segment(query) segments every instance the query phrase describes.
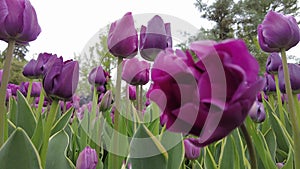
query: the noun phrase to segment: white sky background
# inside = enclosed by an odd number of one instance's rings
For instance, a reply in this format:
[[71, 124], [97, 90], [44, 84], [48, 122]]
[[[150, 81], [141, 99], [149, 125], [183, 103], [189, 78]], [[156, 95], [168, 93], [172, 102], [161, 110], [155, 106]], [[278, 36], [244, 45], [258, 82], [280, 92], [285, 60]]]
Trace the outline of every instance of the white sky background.
[[[40, 53], [47, 52], [56, 54], [65, 58], [63, 59], [69, 59], [74, 57], [74, 54], [80, 54], [87, 42], [102, 28], [120, 18], [127, 12], [131, 11], [133, 15], [149, 13], [167, 14], [182, 19], [198, 28], [202, 27], [211, 27], [210, 23], [200, 18], [200, 14], [194, 5], [195, 0], [187, 0], [183, 1], [177, 0], [30, 0], [37, 13], [39, 23], [42, 29], [42, 31], [37, 40], [30, 42], [29, 52], [26, 58], [30, 59]], [[288, 53], [300, 57], [300, 44], [298, 46], [291, 49]], [[3, 51], [6, 47], [6, 43], [0, 41], [0, 50]], [[174, 25], [171, 24], [171, 30]]]

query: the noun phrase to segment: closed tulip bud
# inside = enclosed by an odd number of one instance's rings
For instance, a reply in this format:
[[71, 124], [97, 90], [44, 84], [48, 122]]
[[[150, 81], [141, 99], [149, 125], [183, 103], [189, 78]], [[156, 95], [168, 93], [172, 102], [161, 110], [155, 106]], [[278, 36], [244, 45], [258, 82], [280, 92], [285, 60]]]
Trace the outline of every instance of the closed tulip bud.
[[197, 159], [200, 155], [200, 147], [195, 146], [189, 139], [185, 139], [184, 142], [185, 153], [185, 157], [190, 160], [192, 160]]
[[132, 100], [136, 100], [136, 87], [131, 85], [129, 85], [128, 88], [129, 99]]
[[273, 75], [267, 74], [265, 74], [265, 84], [263, 89], [266, 94], [273, 93], [271, 92], [276, 92], [276, 86], [275, 81]]
[[126, 81], [128, 83], [132, 85], [145, 85], [149, 80], [149, 74], [150, 64], [144, 61], [140, 61], [136, 58], [132, 58], [124, 61], [124, 65], [122, 75], [122, 79]]
[[38, 78], [39, 75], [35, 72], [35, 68], [37, 63], [37, 61], [33, 59], [32, 59], [24, 66], [23, 71], [24, 72], [22, 72], [24, 76], [31, 79], [35, 79]]
[[266, 70], [267, 72], [272, 74], [276, 74], [278, 73], [278, 69], [279, 67], [282, 63], [282, 61], [280, 55], [277, 53], [271, 53], [268, 58], [267, 61], [266, 66]]
[[[290, 75], [290, 79], [291, 87], [293, 93], [300, 93], [300, 75], [299, 77], [300, 71], [300, 66], [296, 64], [288, 63], [288, 70]], [[278, 75], [279, 83], [279, 87], [282, 93], [284, 93], [286, 92], [285, 85], [284, 77], [283, 66], [280, 66], [279, 68]]]
[[[51, 67], [54, 62], [51, 62], [57, 58], [57, 55], [56, 54], [46, 53], [41, 53], [38, 55], [37, 62], [35, 68], [35, 73], [41, 78], [43, 78], [46, 72], [47, 68]], [[48, 62], [49, 60], [49, 64]]]
[[127, 12], [120, 20], [118, 20], [111, 24], [107, 40], [108, 49], [114, 56], [119, 57], [126, 58], [130, 58], [134, 57], [137, 53], [138, 49], [138, 38], [137, 31], [134, 25], [134, 21], [131, 12]]
[[170, 23], [164, 23], [164, 22], [160, 16], [156, 15], [149, 21], [147, 27], [142, 25], [141, 29], [140, 38], [140, 52], [142, 57], [147, 60], [152, 61], [155, 59], [158, 53], [166, 48], [171, 47], [172, 47], [172, 41]]
[[256, 101], [252, 106], [249, 112], [249, 115], [252, 120], [257, 123], [260, 123], [264, 121], [266, 116], [263, 105], [261, 102]]
[[263, 21], [258, 27], [257, 32], [258, 30], [258, 38], [260, 47], [266, 52], [280, 52], [282, 48], [283, 49], [288, 50], [293, 47], [297, 45], [300, 39], [300, 32], [296, 19], [292, 16], [286, 16], [282, 14], [273, 11], [269, 11], [265, 17]]
[[106, 78], [103, 68], [101, 66], [97, 66], [99, 67], [93, 68], [88, 77], [88, 80], [90, 84], [98, 86], [99, 85], [104, 85], [106, 82]]
[[17, 96], [17, 90], [19, 90], [19, 85], [9, 83], [7, 87], [9, 90], [10, 88], [13, 96]]
[[76, 169], [96, 169], [96, 168], [98, 161], [98, 157], [96, 151], [88, 146], [80, 153], [76, 162]]
[[283, 168], [284, 164], [285, 163], [276, 163], [276, 167], [279, 169]]
[[7, 42], [12, 39], [16, 41], [18, 43], [25, 44], [36, 39], [39, 34], [40, 34], [41, 30], [40, 26], [39, 26], [35, 10], [31, 4], [29, 0], [1, 0], [0, 3], [1, 8], [0, 9], [0, 40], [3, 40]]
[[68, 61], [64, 63], [63, 62], [61, 58], [56, 58], [51, 68], [48, 69], [43, 81], [43, 85], [46, 93], [50, 98], [55, 99], [66, 100], [70, 100], [75, 92], [76, 89], [78, 84], [79, 76], [79, 66], [77, 61]]

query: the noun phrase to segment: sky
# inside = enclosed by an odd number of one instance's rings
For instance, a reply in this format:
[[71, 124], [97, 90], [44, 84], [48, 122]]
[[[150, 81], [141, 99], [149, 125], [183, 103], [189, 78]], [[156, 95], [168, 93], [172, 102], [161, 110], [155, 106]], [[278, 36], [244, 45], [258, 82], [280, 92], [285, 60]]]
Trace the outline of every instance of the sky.
[[[166, 14], [188, 22], [195, 27], [200, 28], [203, 21], [200, 17], [200, 14], [197, 10], [194, 5], [195, 0], [187, 0], [183, 1], [175, 0], [104, 0], [31, 0], [31, 3], [35, 8], [42, 31], [36, 40], [30, 43], [29, 52], [26, 58], [30, 59], [33, 57], [37, 58], [37, 54], [45, 52], [54, 53], [65, 58], [73, 58], [75, 54], [80, 54], [89, 40], [101, 29], [107, 25], [122, 17], [125, 13], [130, 12], [134, 15], [139, 15], [147, 13], [160, 14]], [[1, 51], [5, 50], [6, 44], [2, 42], [0, 46]], [[146, 20], [144, 24], [148, 22]]]
[[[145, 20], [141, 20], [142, 24], [146, 24], [148, 19], [156, 14], [167, 15], [163, 19], [171, 23], [172, 34], [178, 33], [176, 28], [189, 31], [203, 27], [210, 27], [213, 25], [205, 20], [200, 18], [200, 14], [194, 5], [196, 0], [121, 0], [39, 0], [30, 0], [37, 13], [39, 23], [42, 29], [41, 33], [36, 40], [30, 43], [29, 52], [26, 57], [27, 59], [36, 58], [37, 54], [45, 52], [56, 54], [67, 59], [73, 58], [84, 50], [86, 45], [96, 34], [99, 30], [104, 28], [109, 24], [122, 17], [125, 13], [130, 12], [135, 16], [145, 16]], [[288, 51], [288, 54], [293, 55], [300, 56], [300, 44]], [[3, 51], [6, 47], [6, 43], [0, 41], [0, 51]], [[176, 21], [172, 23], [173, 19]], [[184, 26], [189, 25], [189, 27]]]

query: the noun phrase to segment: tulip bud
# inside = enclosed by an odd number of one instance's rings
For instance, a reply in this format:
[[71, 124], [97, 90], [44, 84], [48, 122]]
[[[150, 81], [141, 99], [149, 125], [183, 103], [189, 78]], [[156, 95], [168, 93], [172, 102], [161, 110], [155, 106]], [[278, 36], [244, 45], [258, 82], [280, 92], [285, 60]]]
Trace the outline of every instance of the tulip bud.
[[283, 168], [284, 164], [285, 163], [276, 163], [277, 168], [279, 169]]
[[96, 151], [88, 146], [80, 153], [76, 162], [76, 169], [96, 169], [96, 168], [98, 161], [98, 157]]
[[129, 85], [128, 88], [129, 99], [132, 100], [136, 100], [136, 86]]
[[[57, 57], [57, 56], [55, 53], [54, 55], [49, 53], [41, 53], [38, 55], [37, 62], [35, 68], [35, 73], [41, 78], [43, 78], [46, 72], [47, 72], [47, 68], [49, 69], [52, 65], [55, 62], [53, 62]], [[49, 64], [48, 62], [49, 60]]]
[[145, 85], [149, 80], [149, 74], [150, 64], [144, 61], [140, 61], [136, 58], [132, 58], [124, 61], [124, 65], [122, 75], [122, 79], [126, 81], [128, 83], [132, 85]]
[[[300, 93], [300, 75], [299, 77], [300, 71], [300, 66], [296, 64], [288, 63], [288, 69], [290, 77], [291, 88], [293, 93]], [[278, 72], [279, 87], [282, 93], [284, 93], [286, 92], [285, 87], [284, 74], [283, 70], [283, 66], [280, 66]]]
[[99, 109], [101, 111], [105, 111], [111, 106], [112, 102], [112, 93], [109, 89], [102, 97], [99, 104], [100, 104]]
[[148, 23], [147, 27], [143, 26], [141, 27], [140, 40], [140, 52], [142, 57], [147, 60], [152, 61], [155, 59], [158, 53], [166, 48], [171, 47], [172, 47], [172, 40], [170, 27], [170, 23], [164, 23], [161, 17], [157, 15], [155, 15]]
[[282, 63], [282, 62], [281, 58], [278, 53], [271, 53], [267, 59], [266, 67], [266, 71], [269, 73], [276, 74], [278, 73], [278, 69], [279, 67]]
[[134, 57], [137, 53], [138, 49], [138, 39], [137, 30], [135, 29], [133, 17], [131, 13], [132, 12], [128, 12], [119, 20], [118, 20], [111, 24], [107, 40], [108, 50], [109, 48], [110, 53], [117, 57], [130, 58]]
[[33, 59], [32, 59], [24, 66], [23, 71], [24, 72], [22, 72], [25, 77], [32, 79], [36, 79], [39, 75], [35, 72], [35, 68], [37, 63], [37, 61]]
[[200, 155], [200, 147], [195, 146], [189, 139], [185, 139], [184, 142], [185, 153], [185, 157], [190, 160], [192, 160], [197, 159]]
[[46, 94], [53, 99], [70, 100], [75, 92], [76, 89], [78, 84], [79, 76], [79, 66], [77, 61], [70, 61], [63, 63], [62, 58], [55, 58], [53, 62], [52, 67], [48, 69], [43, 81], [43, 84]]
[[265, 84], [263, 89], [266, 94], [273, 93], [271, 92], [276, 92], [276, 86], [275, 81], [273, 77], [273, 75], [267, 74], [265, 74]]
[[273, 11], [269, 11], [265, 17], [263, 21], [258, 27], [258, 38], [260, 47], [266, 52], [280, 52], [282, 48], [283, 49], [288, 50], [293, 47], [297, 45], [300, 39], [300, 32], [296, 19], [292, 16], [286, 16], [282, 14]]
[[249, 115], [252, 120], [257, 123], [260, 123], [264, 121], [266, 116], [264, 109], [264, 107], [262, 103], [257, 101], [252, 105], [252, 106], [249, 112]]
[[18, 43], [25, 44], [36, 39], [39, 34], [40, 34], [41, 30], [40, 26], [39, 26], [35, 10], [31, 4], [29, 0], [1, 0], [0, 5], [1, 3], [0, 14], [0, 40], [3, 40], [7, 42], [12, 39], [16, 41]]
[[99, 67], [93, 68], [88, 77], [88, 80], [90, 84], [95, 85], [104, 85], [106, 83], [106, 79], [103, 68], [101, 66], [97, 66]]

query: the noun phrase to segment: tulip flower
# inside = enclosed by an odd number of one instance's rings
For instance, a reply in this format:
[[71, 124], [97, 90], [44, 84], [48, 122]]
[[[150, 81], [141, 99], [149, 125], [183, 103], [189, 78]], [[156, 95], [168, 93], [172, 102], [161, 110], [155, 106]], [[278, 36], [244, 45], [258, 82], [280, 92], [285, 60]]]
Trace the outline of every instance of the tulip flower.
[[81, 151], [77, 159], [76, 164], [76, 169], [96, 169], [96, 168], [98, 161], [98, 157], [96, 151], [88, 146], [86, 147], [85, 148], [82, 152]]
[[63, 62], [62, 58], [55, 58], [51, 67], [47, 71], [43, 81], [43, 86], [47, 95], [52, 99], [69, 100], [71, 99], [77, 87], [79, 78], [79, 66], [77, 61], [71, 61]]
[[[37, 62], [35, 68], [35, 70], [34, 70], [37, 75], [41, 78], [43, 78], [48, 68], [51, 67], [54, 62], [50, 61], [53, 60], [54, 60], [58, 57], [57, 56], [56, 54], [46, 53], [41, 53], [38, 55]], [[48, 62], [49, 60], [49, 64]]]
[[40, 76], [35, 72], [35, 68], [37, 63], [37, 61], [33, 59], [32, 59], [24, 66], [23, 71], [24, 72], [22, 72], [25, 77], [32, 79], [35, 79]]
[[103, 68], [101, 66], [97, 66], [99, 67], [93, 68], [88, 77], [88, 80], [90, 84], [98, 86], [99, 85], [104, 85], [106, 82], [106, 78]]
[[126, 58], [130, 58], [134, 57], [137, 53], [138, 49], [138, 39], [137, 30], [135, 29], [133, 17], [131, 13], [132, 12], [128, 12], [119, 20], [118, 20], [111, 24], [109, 31], [107, 42], [108, 48], [111, 54], [112, 53], [114, 56], [119, 57]]
[[136, 86], [129, 85], [128, 88], [128, 95], [130, 100], [136, 100]]
[[276, 167], [279, 169], [283, 168], [284, 164], [285, 163], [276, 163]]
[[[288, 66], [288, 70], [290, 75], [290, 79], [291, 87], [293, 93], [300, 93], [300, 75], [299, 77], [300, 71], [300, 66], [296, 64], [289, 63]], [[284, 77], [283, 66], [280, 66], [278, 72], [279, 86], [280, 90], [282, 93], [286, 93]]]
[[266, 94], [267, 94], [274, 92], [275, 94], [276, 90], [276, 86], [275, 81], [273, 75], [267, 74], [265, 74], [265, 85], [263, 89]]
[[189, 139], [185, 139], [184, 141], [185, 157], [190, 160], [194, 160], [198, 158], [200, 155], [200, 147], [195, 146]]
[[140, 38], [140, 53], [143, 58], [150, 61], [153, 61], [156, 57], [158, 53], [166, 48], [171, 47], [172, 47], [172, 39], [171, 34], [170, 23], [164, 23], [164, 22], [160, 16], [156, 15], [148, 22], [148, 23], [147, 27], [142, 25], [141, 29]]
[[161, 111], [161, 123], [166, 125], [167, 130], [187, 134], [192, 134], [199, 137], [192, 140], [195, 145], [200, 146], [205, 146], [226, 136], [236, 128], [242, 125], [249, 112], [258, 92], [263, 88], [264, 80], [258, 77], [259, 69], [259, 65], [255, 58], [250, 54], [244, 41], [240, 40], [227, 40], [218, 43], [211, 41], [202, 41], [194, 42], [190, 45], [190, 49], [196, 54], [197, 60], [187, 50], [186, 52], [179, 50], [174, 51], [170, 49], [160, 52], [154, 62], [151, 72], [151, 78], [153, 83], [148, 92], [147, 96], [158, 105]]
[[282, 63], [282, 61], [280, 55], [277, 53], [271, 53], [267, 59], [266, 68], [266, 72], [273, 74], [275, 73], [276, 74], [278, 73], [278, 69], [279, 67]]
[[10, 89], [13, 96], [17, 96], [17, 90], [19, 90], [20, 86], [18, 85], [9, 83], [7, 87], [9, 89]]
[[25, 44], [36, 39], [40, 33], [41, 29], [38, 23], [37, 16], [35, 10], [31, 4], [29, 0], [1, 0], [0, 2], [1, 6], [0, 11], [0, 40], [3, 40], [7, 42], [10, 40], [14, 40], [18, 43]]
[[145, 85], [149, 80], [149, 73], [150, 65], [149, 63], [144, 61], [140, 61], [136, 58], [133, 58], [131, 59], [126, 60], [123, 62], [124, 66], [123, 65], [122, 79], [124, 80], [128, 83], [132, 85]]
[[[30, 95], [32, 97], [39, 97], [40, 95], [41, 90], [42, 86], [43, 85], [39, 82], [32, 82], [32, 87]], [[25, 96], [27, 95], [28, 90], [29, 86], [29, 82], [22, 82], [20, 85], [19, 89], [21, 93]]]
[[262, 103], [257, 101], [256, 103], [255, 101], [251, 108], [249, 112], [249, 115], [252, 120], [257, 123], [260, 123], [264, 121], [266, 117], [266, 116], [263, 105]]
[[282, 14], [273, 11], [269, 11], [265, 17], [263, 21], [258, 27], [257, 32], [258, 30], [258, 36], [259, 44], [262, 50], [266, 52], [280, 52], [282, 48], [283, 49], [288, 50], [293, 47], [297, 45], [300, 39], [300, 32], [296, 19], [292, 16], [286, 16]]

